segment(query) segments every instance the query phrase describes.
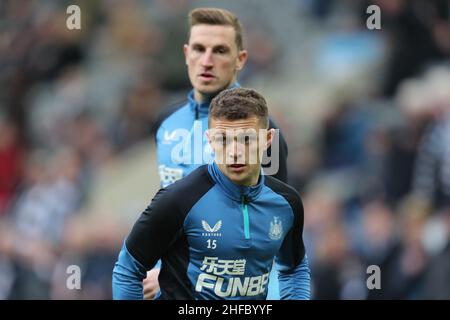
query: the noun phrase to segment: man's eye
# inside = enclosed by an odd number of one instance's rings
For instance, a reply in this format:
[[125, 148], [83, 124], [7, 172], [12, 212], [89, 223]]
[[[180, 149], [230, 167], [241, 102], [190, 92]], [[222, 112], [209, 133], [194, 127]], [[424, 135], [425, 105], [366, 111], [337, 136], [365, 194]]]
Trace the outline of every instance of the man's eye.
[[251, 143], [255, 140], [254, 137], [248, 136], [249, 135], [242, 137], [240, 141], [242, 141], [246, 144], [250, 144]]
[[227, 53], [227, 49], [225, 48], [218, 48], [214, 51], [219, 54], [223, 54]]
[[224, 137], [216, 137], [215, 142], [216, 140], [217, 145], [218, 144], [226, 145], [226, 138]]
[[204, 48], [200, 46], [194, 46], [193, 49], [194, 51], [199, 52], [203, 52], [204, 50]]

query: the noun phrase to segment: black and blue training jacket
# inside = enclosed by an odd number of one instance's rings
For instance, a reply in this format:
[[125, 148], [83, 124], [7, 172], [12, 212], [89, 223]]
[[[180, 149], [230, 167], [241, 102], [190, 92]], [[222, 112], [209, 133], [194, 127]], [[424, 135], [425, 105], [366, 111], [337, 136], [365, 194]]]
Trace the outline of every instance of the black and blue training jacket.
[[272, 177], [260, 175], [257, 186], [247, 187], [236, 185], [223, 174], [216, 164], [212, 163], [200, 167], [186, 177], [160, 190], [138, 220], [124, 243], [113, 271], [113, 299], [143, 299], [142, 281], [146, 276], [146, 271], [151, 270], [160, 258], [162, 262], [159, 278], [161, 292], [159, 299], [266, 299], [268, 282], [274, 256], [277, 266], [281, 299], [310, 299], [310, 272], [302, 238], [304, 216], [302, 202], [297, 192], [286, 184]]

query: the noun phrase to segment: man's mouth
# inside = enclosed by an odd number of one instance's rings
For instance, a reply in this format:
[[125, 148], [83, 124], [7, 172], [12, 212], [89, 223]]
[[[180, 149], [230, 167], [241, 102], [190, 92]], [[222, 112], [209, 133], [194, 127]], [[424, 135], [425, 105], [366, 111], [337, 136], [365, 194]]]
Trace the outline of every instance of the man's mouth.
[[205, 80], [209, 80], [215, 78], [215, 76], [213, 74], [209, 73], [201, 73], [200, 75], [200, 79], [201, 78]]
[[227, 166], [231, 169], [231, 171], [239, 173], [240, 172], [241, 172], [245, 169], [246, 165], [244, 164], [232, 164]]

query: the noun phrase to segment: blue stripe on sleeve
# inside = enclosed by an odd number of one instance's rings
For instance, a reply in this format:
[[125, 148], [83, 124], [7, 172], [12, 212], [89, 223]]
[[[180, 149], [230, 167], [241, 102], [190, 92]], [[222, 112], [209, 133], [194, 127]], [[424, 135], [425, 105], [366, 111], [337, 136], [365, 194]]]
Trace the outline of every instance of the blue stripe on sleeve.
[[143, 287], [142, 282], [146, 275], [146, 269], [137, 260], [133, 258], [126, 247], [125, 242], [119, 254], [118, 260], [115, 265], [113, 271], [112, 283], [113, 299], [116, 300], [143, 300]]
[[309, 264], [307, 256], [305, 255], [302, 261], [298, 266], [293, 269], [289, 270], [278, 270], [278, 275], [280, 291], [280, 296], [281, 300], [310, 300], [310, 283], [311, 281]]

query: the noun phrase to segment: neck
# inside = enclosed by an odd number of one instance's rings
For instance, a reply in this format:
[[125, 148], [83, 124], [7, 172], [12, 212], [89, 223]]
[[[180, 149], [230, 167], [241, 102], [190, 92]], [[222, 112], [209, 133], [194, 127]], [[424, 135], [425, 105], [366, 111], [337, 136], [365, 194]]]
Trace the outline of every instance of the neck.
[[258, 183], [260, 172], [260, 167], [257, 172], [258, 173], [256, 173], [250, 177], [249, 178], [248, 180], [240, 182], [235, 182], [236, 184], [241, 185], [247, 187], [249, 187], [257, 185]]
[[197, 103], [203, 103], [210, 100], [215, 96], [213, 95], [206, 95], [201, 93], [196, 90], [194, 90], [194, 98]]

